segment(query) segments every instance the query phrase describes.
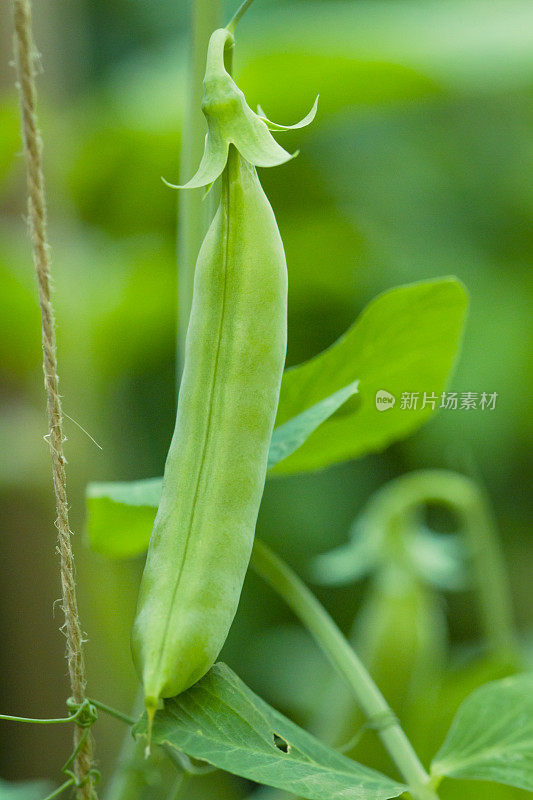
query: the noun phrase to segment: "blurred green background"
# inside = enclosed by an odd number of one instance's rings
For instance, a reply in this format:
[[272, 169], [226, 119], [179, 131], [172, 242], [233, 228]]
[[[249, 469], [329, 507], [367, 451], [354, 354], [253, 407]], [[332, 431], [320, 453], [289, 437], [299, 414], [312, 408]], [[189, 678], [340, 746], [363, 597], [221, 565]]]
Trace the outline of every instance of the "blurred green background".
[[[339, 337], [371, 297], [396, 284], [448, 274], [460, 276], [471, 293], [471, 310], [462, 353], [450, 390], [499, 393], [495, 411], [441, 412], [417, 435], [381, 454], [314, 475], [269, 480], [257, 530], [302, 573], [310, 556], [346, 540], [351, 522], [373, 491], [394, 476], [422, 467], [442, 467], [482, 476], [497, 515], [519, 626], [526, 640], [533, 624], [533, 547], [528, 528], [532, 405], [531, 367], [528, 360], [533, 242], [533, 6], [529, 0], [317, 0], [258, 0], [239, 25], [235, 75], [252, 106], [259, 102], [270, 118], [289, 123], [301, 118], [320, 92], [319, 114], [313, 126], [282, 141], [300, 157], [281, 168], [260, 174], [275, 211], [286, 248], [290, 280], [288, 365], [310, 357]], [[44, 70], [39, 76], [39, 109], [45, 147], [61, 385], [65, 412], [101, 443], [102, 451], [69, 419], [65, 420], [70, 496], [91, 693], [126, 711], [137, 686], [129, 652], [129, 635], [141, 564], [109, 562], [89, 553], [83, 542], [85, 484], [90, 480], [130, 479], [160, 475], [174, 423], [176, 314], [176, 195], [159, 177], [177, 182], [186, 93], [188, 3], [134, 0], [42, 0], [36, 4], [36, 36]], [[0, 368], [1, 372], [0, 709], [7, 714], [62, 716], [67, 683], [60, 609], [52, 606], [59, 595], [41, 362], [39, 309], [25, 224], [25, 186], [11, 50], [10, 7], [0, 6]], [[223, 656], [256, 691], [302, 724], [314, 725], [317, 694], [330, 670], [280, 602], [251, 574]], [[69, 749], [70, 730], [3, 725], [0, 731], [0, 775], [5, 778], [56, 777]], [[435, 599], [456, 652], [477, 642], [480, 630], [470, 591]], [[369, 592], [365, 584], [316, 592], [346, 632]], [[99, 766], [107, 775], [124, 735], [119, 723], [102, 720], [96, 729]], [[229, 778], [194, 781], [189, 796], [239, 798], [247, 792], [243, 781]], [[471, 785], [469, 797], [519, 798], [521, 791]], [[373, 738], [365, 756], [374, 765], [388, 769]], [[441, 730], [429, 747], [429, 755], [440, 745]], [[445, 644], [440, 669], [452, 658]], [[452, 685], [468, 684], [468, 669]], [[462, 693], [448, 703], [451, 716]], [[398, 644], [395, 665], [405, 654]]]

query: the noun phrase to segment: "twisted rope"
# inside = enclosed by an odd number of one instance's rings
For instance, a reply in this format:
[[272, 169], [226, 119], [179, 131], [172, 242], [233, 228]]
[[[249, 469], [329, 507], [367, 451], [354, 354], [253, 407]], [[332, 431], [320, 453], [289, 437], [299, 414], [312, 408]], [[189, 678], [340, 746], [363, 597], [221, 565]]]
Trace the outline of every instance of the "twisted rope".
[[[37, 277], [42, 326], [43, 366], [47, 405], [49, 432], [47, 436], [50, 448], [57, 514], [58, 544], [62, 592], [62, 605], [65, 617], [64, 631], [67, 643], [66, 654], [73, 701], [79, 706], [84, 703], [86, 682], [83, 649], [83, 636], [78, 612], [75, 581], [75, 572], [69, 523], [65, 465], [66, 461], [63, 451], [62, 412], [58, 384], [54, 315], [50, 292], [50, 254], [46, 231], [47, 221], [44, 179], [42, 167], [42, 143], [37, 121], [34, 59], [35, 55], [32, 39], [31, 9], [29, 0], [14, 0], [15, 52], [22, 121], [22, 134], [27, 177], [29, 222], [34, 264]], [[95, 798], [91, 769], [92, 763], [92, 741], [81, 726], [76, 725], [74, 736], [75, 749], [79, 747], [74, 764], [78, 800], [91, 800]]]

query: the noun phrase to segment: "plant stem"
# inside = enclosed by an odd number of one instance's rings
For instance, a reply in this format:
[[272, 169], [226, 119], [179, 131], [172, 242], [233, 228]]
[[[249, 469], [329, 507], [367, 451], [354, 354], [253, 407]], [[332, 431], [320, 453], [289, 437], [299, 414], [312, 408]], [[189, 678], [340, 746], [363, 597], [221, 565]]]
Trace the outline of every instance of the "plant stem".
[[50, 794], [45, 797], [44, 800], [53, 800], [53, 798], [57, 797], [68, 789], [75, 784], [73, 779], [69, 779], [69, 780], [65, 782]]
[[232, 33], [235, 31], [236, 26], [244, 14], [250, 6], [254, 0], [244, 0], [226, 27], [229, 32]]
[[254, 568], [284, 600], [307, 628], [333, 664], [349, 683], [359, 704], [368, 719], [389, 717], [390, 725], [381, 727], [379, 734], [388, 752], [408, 785], [414, 800], [439, 800], [430, 783], [430, 778], [382, 694], [342, 633], [323, 607], [290, 567], [261, 542], [255, 539], [251, 563]]
[[0, 714], [0, 720], [36, 724], [54, 724], [71, 722], [76, 720], [77, 714], [64, 718], [53, 718], [49, 719], [31, 718], [20, 717]]
[[103, 711], [109, 715], [114, 717], [130, 726], [135, 725], [135, 720], [118, 710], [114, 708], [92, 698], [90, 698], [90, 703], [99, 709]]
[[465, 521], [465, 531], [473, 558], [474, 575], [481, 619], [486, 639], [491, 651], [504, 657], [515, 656], [519, 651], [519, 647], [515, 625], [507, 571], [503, 560], [495, 517], [483, 490], [476, 486], [463, 510]]
[[[201, 110], [202, 82], [205, 66], [205, 57], [210, 34], [219, 26], [221, 13], [221, 0], [193, 0], [190, 4], [190, 22], [187, 108], [183, 127], [180, 166], [180, 183], [185, 183], [194, 172], [202, 156], [206, 125]], [[178, 268], [179, 272], [177, 364], [179, 381], [183, 368], [184, 347], [191, 307], [195, 265], [199, 250], [208, 225], [210, 206], [202, 203], [203, 189], [192, 189], [180, 193], [178, 215]]]

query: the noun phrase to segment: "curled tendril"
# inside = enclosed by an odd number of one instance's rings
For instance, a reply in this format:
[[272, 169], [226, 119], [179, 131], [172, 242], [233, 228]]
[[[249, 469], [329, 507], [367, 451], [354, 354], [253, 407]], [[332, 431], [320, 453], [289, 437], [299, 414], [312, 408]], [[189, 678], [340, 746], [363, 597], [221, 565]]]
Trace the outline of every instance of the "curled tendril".
[[[87, 738], [91, 726], [95, 720], [96, 709], [86, 700], [81, 704], [76, 704], [72, 698], [68, 698], [67, 704], [70, 709], [76, 709], [75, 714], [79, 715], [76, 721], [80, 725], [79, 719], [81, 719], [84, 730], [75, 749], [67, 761], [62, 767], [61, 771], [68, 779], [43, 800], [50, 800], [62, 794], [71, 787], [77, 788], [81, 787], [91, 779], [96, 785], [101, 777], [101, 773], [97, 769], [91, 768], [80, 780], [70, 767], [71, 767]], [[92, 797], [96, 800], [96, 794], [92, 792]]]
[[72, 719], [80, 728], [89, 728], [98, 720], [98, 713], [96, 708], [87, 698], [80, 704], [76, 703], [73, 697], [69, 697], [66, 702], [68, 708], [72, 715]]

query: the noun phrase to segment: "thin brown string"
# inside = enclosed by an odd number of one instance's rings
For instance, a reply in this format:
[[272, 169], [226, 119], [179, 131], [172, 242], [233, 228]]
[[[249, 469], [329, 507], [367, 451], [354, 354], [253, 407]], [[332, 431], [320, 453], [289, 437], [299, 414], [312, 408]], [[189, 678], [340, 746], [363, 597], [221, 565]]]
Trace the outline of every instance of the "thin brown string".
[[[65, 617], [64, 630], [67, 643], [66, 654], [72, 694], [75, 703], [80, 704], [84, 701], [86, 683], [83, 650], [83, 635], [78, 612], [75, 581], [75, 572], [69, 523], [65, 465], [66, 461], [63, 450], [62, 412], [58, 384], [54, 314], [50, 289], [50, 254], [46, 232], [47, 218], [44, 179], [42, 167], [42, 142], [37, 122], [35, 76], [35, 52], [32, 39], [31, 9], [29, 0], [14, 0], [15, 52], [22, 121], [22, 134], [27, 177], [29, 222], [34, 264], [37, 278], [42, 325], [43, 366], [47, 405], [49, 432], [47, 437], [50, 447], [57, 514], [58, 544], [62, 591], [62, 605]], [[92, 742], [89, 734], [74, 762], [74, 772], [78, 783], [77, 796], [80, 800], [94, 800], [95, 796], [91, 771], [92, 761]], [[74, 740], [77, 747], [83, 735], [83, 728], [75, 726]]]

